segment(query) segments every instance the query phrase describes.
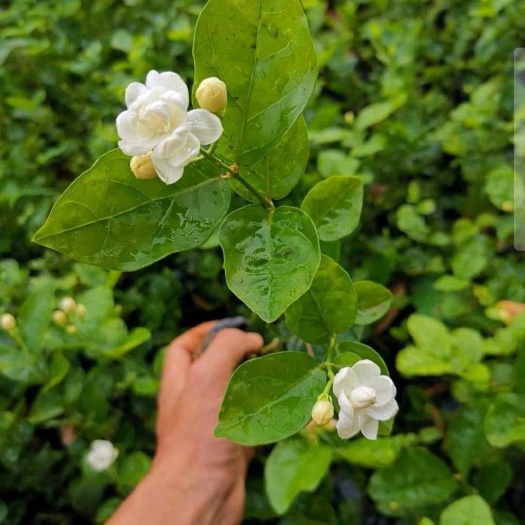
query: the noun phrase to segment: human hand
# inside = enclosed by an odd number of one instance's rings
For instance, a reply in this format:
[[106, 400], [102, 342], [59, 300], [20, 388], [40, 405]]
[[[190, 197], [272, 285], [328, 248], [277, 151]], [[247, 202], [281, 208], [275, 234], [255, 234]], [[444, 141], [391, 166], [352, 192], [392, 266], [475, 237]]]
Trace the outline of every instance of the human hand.
[[235, 525], [241, 522], [244, 502], [244, 485], [247, 466], [252, 455], [252, 450], [213, 436], [222, 399], [229, 379], [235, 367], [248, 354], [261, 348], [263, 341], [259, 334], [247, 333], [231, 328], [222, 329], [214, 338], [202, 356], [197, 355], [206, 335], [215, 323], [211, 322], [199, 325], [171, 342], [165, 357], [158, 403], [157, 435], [158, 443], [151, 471], [108, 523], [108, 525], [132, 524], [151, 525], [165, 525], [172, 523], [179, 525]]

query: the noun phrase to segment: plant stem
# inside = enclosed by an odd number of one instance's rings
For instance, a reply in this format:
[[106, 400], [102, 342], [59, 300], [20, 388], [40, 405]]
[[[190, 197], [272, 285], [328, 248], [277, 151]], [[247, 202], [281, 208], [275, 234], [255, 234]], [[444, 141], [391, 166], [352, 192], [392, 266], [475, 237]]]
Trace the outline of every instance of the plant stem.
[[228, 165], [212, 154], [214, 148], [212, 146], [209, 151], [201, 147], [201, 155], [205, 158], [226, 171], [229, 176], [224, 178], [231, 178], [236, 180], [245, 187], [248, 191], [254, 195], [269, 212], [273, 212], [275, 208], [273, 202], [262, 195], [238, 173], [238, 169], [235, 169]]

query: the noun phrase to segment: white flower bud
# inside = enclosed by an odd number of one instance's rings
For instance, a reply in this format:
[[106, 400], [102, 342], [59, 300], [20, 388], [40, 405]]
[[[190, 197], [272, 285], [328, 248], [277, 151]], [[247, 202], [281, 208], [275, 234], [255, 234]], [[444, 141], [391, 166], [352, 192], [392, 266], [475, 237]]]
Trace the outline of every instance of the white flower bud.
[[64, 297], [59, 303], [59, 308], [68, 314], [75, 312], [76, 308], [76, 303], [74, 299], [70, 297]]
[[330, 421], [334, 415], [334, 408], [331, 400], [322, 399], [317, 401], [312, 409], [311, 416], [313, 420], [318, 425], [325, 425], [330, 422]]
[[9, 332], [13, 331], [16, 327], [16, 321], [15, 317], [11, 314], [9, 313], [5, 313], [0, 316], [0, 325], [2, 329]]
[[96, 440], [91, 443], [90, 450], [87, 455], [86, 459], [89, 465], [96, 471], [102, 471], [107, 469], [114, 461], [117, 457], [119, 453], [110, 441], [106, 440]]
[[59, 326], [64, 327], [67, 323], [67, 316], [64, 311], [60, 310], [55, 310], [52, 314], [52, 319], [55, 324]]
[[86, 313], [86, 306], [83, 304], [79, 303], [76, 307], [76, 314], [81, 318], [83, 318]]
[[200, 107], [214, 113], [221, 113], [227, 108], [227, 91], [226, 84], [216, 77], [209, 77], [202, 81], [196, 91], [196, 97]]
[[130, 162], [130, 167], [136, 178], [141, 179], [152, 179], [158, 176], [152, 161], [152, 152], [147, 153], [142, 155], [133, 156]]

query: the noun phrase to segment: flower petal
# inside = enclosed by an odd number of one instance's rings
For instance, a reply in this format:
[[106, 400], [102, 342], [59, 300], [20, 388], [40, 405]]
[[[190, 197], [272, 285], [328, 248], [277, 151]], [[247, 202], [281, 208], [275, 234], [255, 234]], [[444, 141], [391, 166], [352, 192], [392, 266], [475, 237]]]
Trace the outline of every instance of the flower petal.
[[191, 125], [191, 131], [199, 140], [204, 145], [211, 144], [219, 139], [223, 132], [223, 127], [221, 121], [218, 117], [207, 110], [203, 109], [197, 109], [188, 112], [187, 122]]
[[124, 140], [118, 142], [119, 147], [124, 154], [132, 156], [145, 154], [149, 151], [148, 147], [143, 144], [145, 143], [136, 143]]
[[365, 385], [366, 380], [373, 377], [377, 377], [381, 375], [381, 371], [378, 365], [370, 360], [366, 359], [357, 362], [352, 368], [356, 374], [360, 384]]
[[378, 421], [375, 419], [367, 415], [364, 410], [356, 411], [358, 423], [361, 431], [366, 438], [370, 440], [376, 440], [378, 432]]
[[385, 421], [393, 417], [397, 413], [399, 408], [397, 403], [395, 399], [392, 399], [385, 404], [381, 406], [373, 405], [365, 409], [366, 414], [380, 421]]
[[128, 107], [141, 95], [147, 91], [147, 87], [143, 84], [138, 82], [133, 82], [126, 88], [125, 93], [125, 102]]
[[161, 159], [167, 160], [171, 166], [185, 166], [194, 158], [199, 154], [200, 146], [199, 140], [189, 131], [188, 126], [181, 126], [175, 130], [172, 134], [160, 143], [153, 151], [152, 157], [153, 161]]
[[396, 389], [394, 384], [390, 377], [382, 375], [384, 376], [374, 377], [369, 379], [365, 381], [365, 385], [374, 389], [376, 393], [376, 397], [375, 406], [381, 406], [385, 404], [395, 397]]
[[161, 87], [167, 90], [171, 90], [181, 95], [185, 108], [187, 108], [189, 104], [189, 94], [187, 86], [179, 75], [173, 72], [165, 72], [159, 73], [153, 70], [148, 73], [146, 80], [146, 86], [149, 88]]
[[340, 409], [343, 413], [349, 417], [353, 418], [354, 416], [354, 408], [348, 399], [344, 392], [341, 392], [337, 398], [339, 403]]
[[183, 176], [184, 166], [172, 166], [167, 160], [163, 159], [152, 159], [153, 164], [158, 175], [161, 180], [167, 184], [172, 184], [176, 182]]
[[354, 371], [349, 367], [343, 368], [335, 375], [333, 385], [333, 391], [337, 398], [340, 394], [343, 390], [346, 393], [347, 397], [350, 396], [351, 391], [360, 386], [360, 384]]
[[342, 439], [348, 439], [352, 437], [357, 434], [360, 430], [359, 424], [357, 418], [351, 418], [347, 416], [343, 413], [339, 413], [339, 418], [336, 424], [336, 428], [339, 436]]

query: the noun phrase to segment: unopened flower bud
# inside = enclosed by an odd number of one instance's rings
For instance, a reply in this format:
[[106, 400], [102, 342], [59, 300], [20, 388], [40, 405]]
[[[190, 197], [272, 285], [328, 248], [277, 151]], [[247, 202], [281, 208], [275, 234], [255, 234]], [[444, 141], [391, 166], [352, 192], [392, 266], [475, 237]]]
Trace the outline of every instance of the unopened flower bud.
[[318, 425], [324, 425], [330, 422], [330, 421], [334, 415], [334, 408], [332, 403], [330, 399], [321, 399], [316, 402], [311, 412], [311, 416], [313, 420]]
[[67, 323], [67, 316], [64, 311], [60, 310], [55, 310], [52, 314], [52, 319], [53, 321], [56, 325], [64, 327]]
[[81, 319], [86, 313], [86, 306], [83, 304], [79, 303], [76, 307], [76, 313]]
[[2, 329], [9, 332], [13, 331], [16, 327], [16, 321], [15, 317], [11, 314], [9, 313], [5, 313], [0, 316], [0, 325]]
[[77, 327], [74, 325], [70, 324], [65, 327], [65, 331], [69, 334], [73, 335], [74, 334], [78, 331]]
[[152, 179], [158, 176], [152, 161], [152, 152], [147, 153], [142, 155], [133, 156], [130, 162], [130, 167], [136, 178], [141, 179]]
[[59, 303], [59, 308], [65, 312], [65, 313], [69, 314], [73, 313], [76, 309], [76, 303], [74, 299], [70, 297], [64, 297]]
[[118, 448], [117, 450], [109, 440], [96, 440], [91, 443], [90, 449], [86, 457], [88, 463], [95, 471], [103, 471], [110, 467], [117, 457], [119, 453]]
[[209, 77], [202, 81], [196, 91], [196, 97], [200, 107], [214, 113], [221, 113], [227, 108], [227, 91], [226, 84], [217, 77]]

